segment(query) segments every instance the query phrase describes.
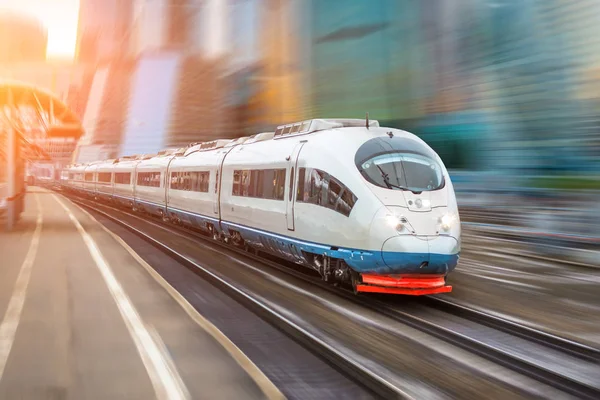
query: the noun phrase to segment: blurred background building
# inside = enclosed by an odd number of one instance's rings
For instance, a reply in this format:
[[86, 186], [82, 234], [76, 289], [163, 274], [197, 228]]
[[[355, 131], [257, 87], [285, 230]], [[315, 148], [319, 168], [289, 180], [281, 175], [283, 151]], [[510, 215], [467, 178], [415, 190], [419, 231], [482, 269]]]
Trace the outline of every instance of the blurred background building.
[[[46, 59], [47, 37], [47, 30], [40, 22], [34, 19], [10, 12], [0, 10], [0, 37], [5, 40], [0, 40], [0, 63], [4, 64], [9, 63], [42, 62]], [[7, 40], [3, 38], [11, 38]]]
[[80, 36], [77, 61], [86, 68], [71, 84], [70, 101], [83, 117], [87, 134], [82, 140], [78, 160], [152, 152], [197, 141], [255, 133], [284, 122], [315, 117], [364, 117], [366, 112], [389, 126], [407, 129], [425, 138], [453, 170], [498, 171], [513, 175], [569, 173], [598, 174], [600, 166], [599, 120], [600, 72], [598, 24], [600, 4], [592, 0], [419, 0], [409, 1], [381, 0], [109, 0], [81, 0]]
[[79, 23], [77, 35], [76, 58], [77, 63], [89, 63], [108, 62], [130, 50], [130, 44], [126, 37], [130, 34], [132, 27], [133, 0], [80, 0], [79, 17]]

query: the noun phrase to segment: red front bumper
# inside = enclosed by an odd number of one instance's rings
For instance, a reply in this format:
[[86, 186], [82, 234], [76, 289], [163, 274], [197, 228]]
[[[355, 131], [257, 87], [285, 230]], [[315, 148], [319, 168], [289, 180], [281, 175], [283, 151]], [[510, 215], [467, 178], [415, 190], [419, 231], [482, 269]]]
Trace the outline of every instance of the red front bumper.
[[426, 295], [451, 292], [453, 286], [446, 285], [444, 276], [418, 275], [406, 275], [402, 276], [361, 274], [362, 282], [355, 287], [358, 292], [383, 293], [392, 294], [415, 295]]

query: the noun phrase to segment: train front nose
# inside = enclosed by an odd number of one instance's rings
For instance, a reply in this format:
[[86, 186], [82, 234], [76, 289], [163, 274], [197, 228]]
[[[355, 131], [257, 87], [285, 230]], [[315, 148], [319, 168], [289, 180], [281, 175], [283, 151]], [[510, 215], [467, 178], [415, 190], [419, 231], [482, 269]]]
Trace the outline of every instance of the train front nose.
[[437, 235], [433, 236], [425, 235], [421, 236], [413, 235], [398, 235], [389, 238], [383, 243], [382, 250], [382, 258], [391, 274], [424, 274], [445, 275], [452, 271], [457, 265], [459, 256], [459, 242], [455, 237]]
[[410, 274], [440, 274], [445, 275], [453, 270], [457, 265], [460, 249], [460, 221], [456, 212], [445, 207], [433, 208], [426, 212], [415, 212], [397, 207], [388, 207], [388, 212], [395, 216], [400, 215], [400, 224], [396, 226], [396, 234], [384, 241], [382, 245], [382, 257], [386, 265], [393, 273]]
[[372, 232], [379, 231], [382, 265], [375, 270], [361, 273], [361, 284], [357, 286], [357, 291], [414, 295], [423, 295], [450, 292], [453, 288], [446, 284], [446, 276], [457, 266], [460, 250], [460, 223], [457, 213], [449, 211], [448, 207], [439, 207], [426, 212], [411, 212], [405, 208], [386, 206], [384, 218], [382, 211], [373, 221]]

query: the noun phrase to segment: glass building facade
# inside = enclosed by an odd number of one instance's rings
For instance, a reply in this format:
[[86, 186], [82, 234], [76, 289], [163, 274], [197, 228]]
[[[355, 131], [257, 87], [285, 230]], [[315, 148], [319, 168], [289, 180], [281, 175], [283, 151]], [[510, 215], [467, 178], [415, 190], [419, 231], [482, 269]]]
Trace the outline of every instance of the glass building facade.
[[591, 50], [598, 47], [598, 13], [591, 12], [590, 7], [599, 9], [592, 1], [571, 2], [559, 0], [413, 0], [401, 1], [387, 0], [323, 1], [313, 0], [307, 5], [304, 43], [309, 50], [304, 67], [310, 89], [310, 116], [363, 117], [367, 113], [385, 124], [412, 131], [420, 135], [437, 150], [450, 167], [469, 169], [547, 169], [598, 170], [599, 148], [597, 130], [599, 111], [597, 104], [600, 92], [586, 89], [587, 83], [598, 69], [598, 53]]

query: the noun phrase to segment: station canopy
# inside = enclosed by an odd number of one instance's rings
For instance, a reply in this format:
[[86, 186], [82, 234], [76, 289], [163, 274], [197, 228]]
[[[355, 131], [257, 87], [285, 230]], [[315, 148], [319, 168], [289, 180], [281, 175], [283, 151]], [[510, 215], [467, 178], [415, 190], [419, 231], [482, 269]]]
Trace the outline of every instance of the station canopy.
[[84, 134], [80, 119], [69, 107], [48, 91], [21, 82], [9, 81], [0, 81], [0, 136], [3, 136], [2, 124], [8, 124], [18, 132], [23, 145], [24, 154], [27, 159], [34, 160], [50, 159], [41, 147], [36, 144], [37, 139], [64, 138], [78, 139]]

